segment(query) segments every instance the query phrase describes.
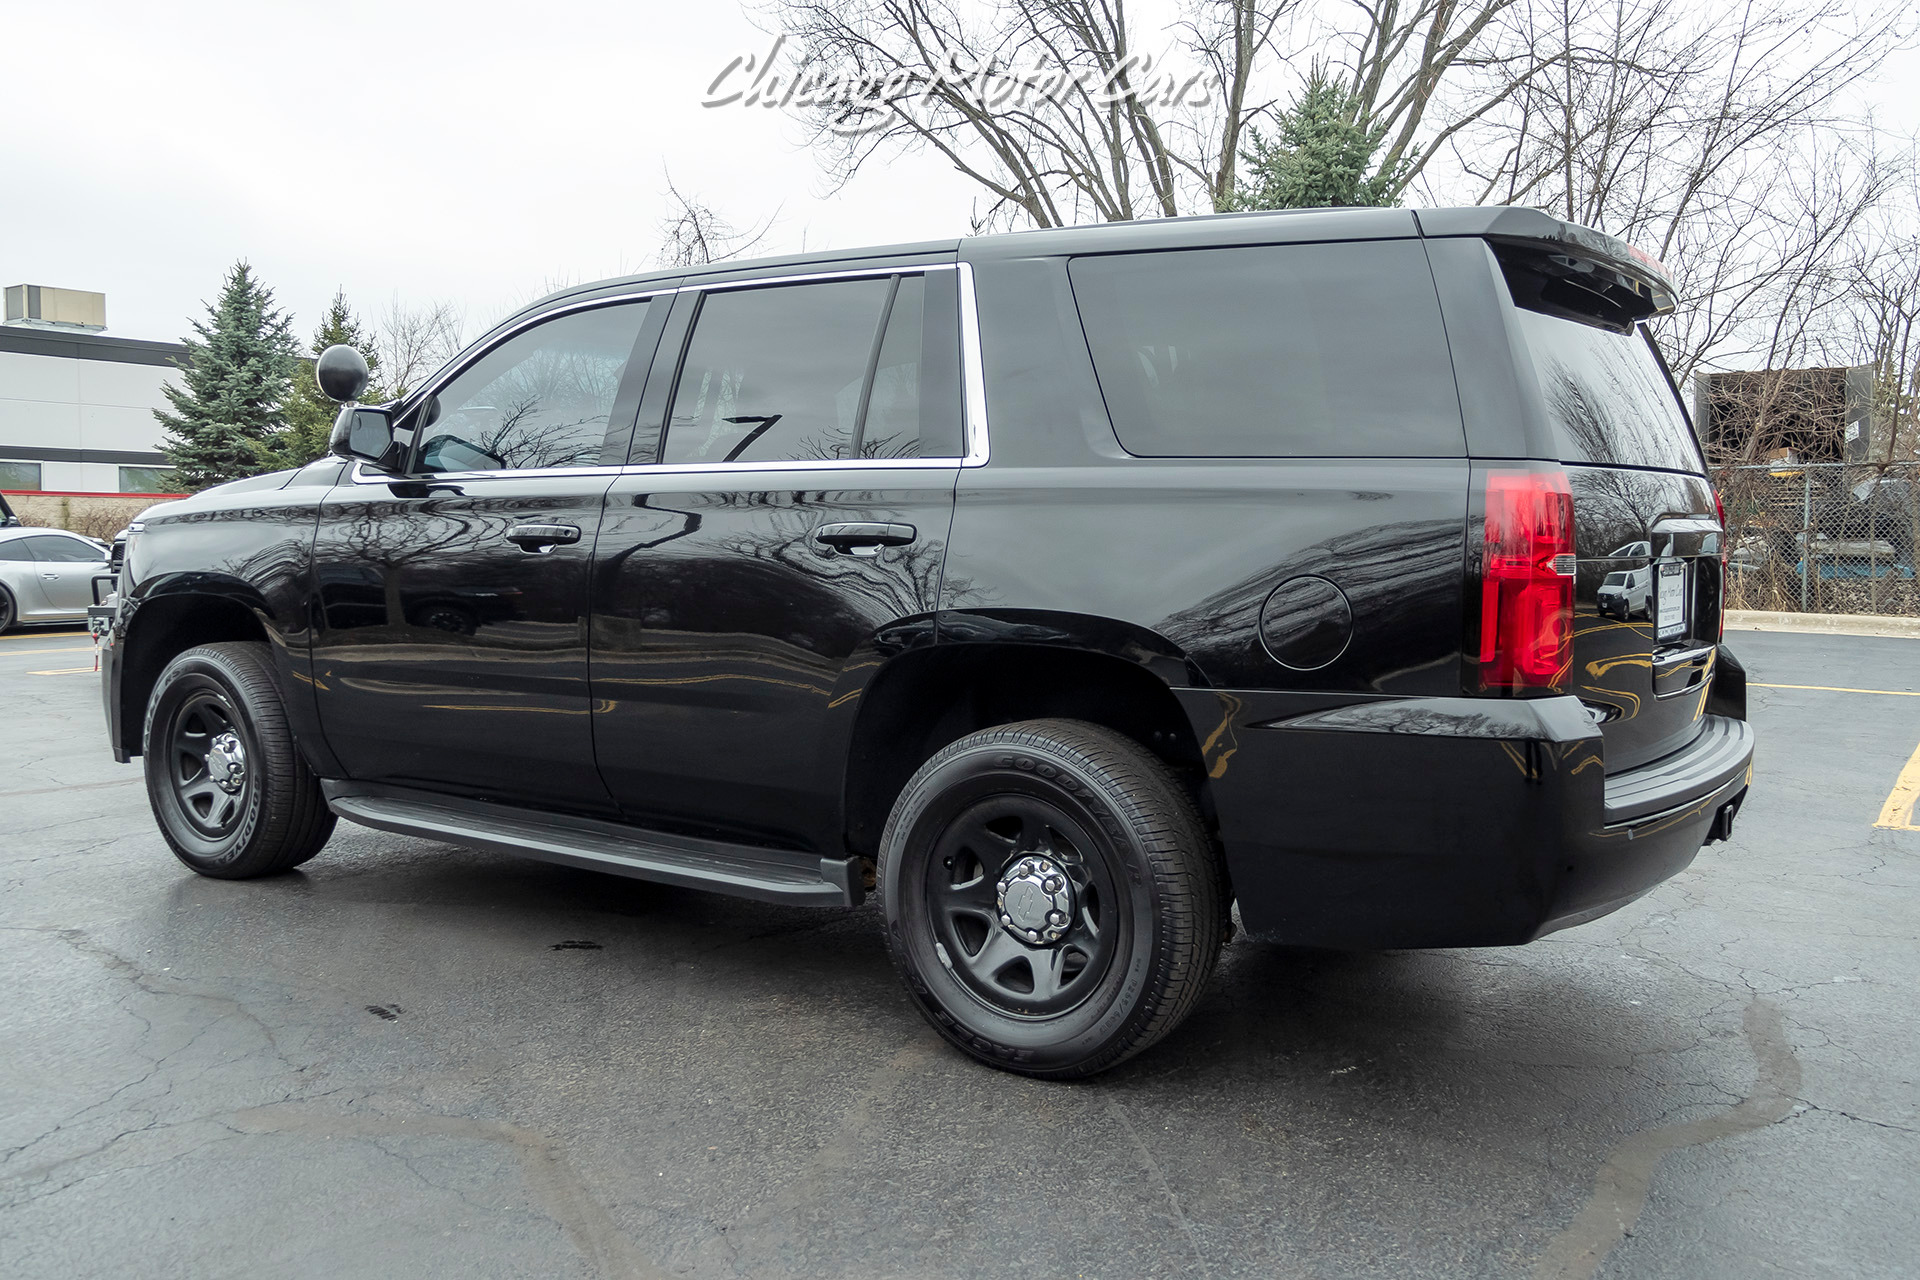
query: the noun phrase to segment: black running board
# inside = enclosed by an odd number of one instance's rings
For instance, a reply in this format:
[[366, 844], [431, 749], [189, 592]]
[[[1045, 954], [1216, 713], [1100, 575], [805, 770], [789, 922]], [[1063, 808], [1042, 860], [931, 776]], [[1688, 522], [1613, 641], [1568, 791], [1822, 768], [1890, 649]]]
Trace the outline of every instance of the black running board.
[[849, 906], [861, 900], [861, 880], [856, 858], [825, 858], [811, 853], [732, 844], [394, 787], [326, 780], [322, 785], [329, 806], [341, 818], [376, 829], [652, 881], [704, 889], [760, 900], [800, 905]]

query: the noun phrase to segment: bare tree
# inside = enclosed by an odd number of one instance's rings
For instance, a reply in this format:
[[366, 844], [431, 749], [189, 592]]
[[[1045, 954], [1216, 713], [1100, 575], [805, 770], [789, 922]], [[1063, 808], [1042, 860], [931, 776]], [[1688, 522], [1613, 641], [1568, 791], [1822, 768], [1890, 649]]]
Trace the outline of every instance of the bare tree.
[[[1519, 0], [1348, 0], [1323, 18], [1307, 0], [1196, 0], [1177, 29], [1186, 64], [1158, 64], [1144, 49], [1122, 0], [1018, 0], [983, 11], [963, 10], [950, 0], [777, 0], [772, 9], [809, 87], [835, 87], [806, 107], [828, 174], [844, 184], [870, 162], [900, 150], [929, 147], [984, 190], [988, 203], [974, 217], [976, 229], [1019, 222], [1046, 228], [1084, 220], [1125, 220], [1231, 208], [1245, 134], [1310, 60], [1337, 64], [1364, 124], [1386, 139], [1380, 162], [1404, 185], [1418, 174], [1431, 150], [1420, 145], [1430, 108], [1454, 68], [1478, 49], [1498, 16]], [[1489, 104], [1456, 112], [1444, 129], [1465, 129]], [[1512, 90], [1496, 82], [1490, 91], [1504, 100]]]
[[1531, 204], [1624, 238], [1670, 263], [1688, 306], [1658, 330], [1676, 371], [1835, 358], [1843, 299], [1857, 297], [1869, 218], [1905, 171], [1867, 122], [1844, 109], [1845, 98], [1913, 35], [1914, 23], [1893, 0], [1746, 0], [1707, 6], [1688, 0], [1189, 0], [1171, 32], [1183, 63], [1149, 59], [1123, 0], [1012, 0], [978, 8], [952, 0], [765, 0], [790, 54], [788, 73], [826, 171], [838, 183], [903, 150], [932, 149], [984, 192], [974, 228], [1168, 216], [1233, 208], [1248, 131], [1316, 77], [1341, 87], [1361, 133], [1379, 140], [1372, 173], [1396, 197], [1413, 191], [1429, 202]]
[[778, 214], [778, 209], [756, 228], [741, 231], [698, 197], [689, 197], [679, 190], [668, 174], [665, 180], [670, 211], [660, 226], [663, 236], [658, 256], [662, 266], [685, 267], [721, 261], [748, 253], [764, 241]]
[[[1501, 41], [1502, 29], [1497, 23], [1519, 0], [1414, 0], [1349, 0], [1364, 20], [1356, 27], [1335, 27], [1328, 36], [1335, 45], [1345, 44], [1353, 50], [1344, 61], [1347, 85], [1357, 105], [1357, 126], [1384, 135], [1384, 148], [1375, 159], [1374, 173], [1393, 177], [1396, 195], [1420, 177], [1430, 157], [1454, 138], [1500, 108], [1549, 65], [1532, 49]], [[1454, 73], [1462, 67], [1499, 68], [1500, 75], [1462, 84]], [[1443, 89], [1449, 91], [1450, 112], [1428, 138], [1429, 112], [1442, 102]]]
[[1820, 338], [1812, 322], [1843, 289], [1856, 236], [1900, 172], [1879, 153], [1873, 130], [1840, 107], [1845, 92], [1869, 76], [1909, 35], [1905, 13], [1884, 2], [1861, 7], [1847, 0], [1751, 0], [1709, 7], [1681, 0], [1530, 0], [1507, 9], [1485, 40], [1488, 56], [1471, 60], [1446, 136], [1449, 164], [1429, 167], [1427, 192], [1486, 202], [1535, 205], [1626, 239], [1670, 264], [1688, 306], [1659, 332], [1682, 379], [1704, 363], [1775, 363], [1804, 357]]
[[404, 397], [452, 359], [465, 344], [465, 313], [445, 302], [406, 305], [395, 295], [378, 321], [373, 341], [378, 351], [382, 375], [387, 381], [384, 391], [394, 398]]
[[1875, 370], [1875, 390], [1873, 455], [1886, 462], [1920, 462], [1920, 173], [1910, 167], [1898, 198], [1890, 201], [1869, 249], [1856, 264], [1848, 299], [1855, 326], [1854, 347]]

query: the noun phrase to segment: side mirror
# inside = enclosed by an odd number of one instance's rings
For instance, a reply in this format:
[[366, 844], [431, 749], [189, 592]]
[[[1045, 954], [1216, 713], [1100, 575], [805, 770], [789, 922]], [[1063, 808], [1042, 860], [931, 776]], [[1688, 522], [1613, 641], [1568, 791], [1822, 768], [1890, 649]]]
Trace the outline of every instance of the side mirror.
[[315, 380], [321, 392], [335, 402], [346, 403], [357, 399], [365, 389], [370, 379], [370, 372], [366, 361], [354, 348], [337, 343], [323, 351], [315, 362]]
[[329, 451], [335, 456], [363, 461], [384, 472], [399, 474], [404, 468], [406, 447], [396, 436], [392, 415], [387, 409], [348, 405], [337, 415], [329, 442]]

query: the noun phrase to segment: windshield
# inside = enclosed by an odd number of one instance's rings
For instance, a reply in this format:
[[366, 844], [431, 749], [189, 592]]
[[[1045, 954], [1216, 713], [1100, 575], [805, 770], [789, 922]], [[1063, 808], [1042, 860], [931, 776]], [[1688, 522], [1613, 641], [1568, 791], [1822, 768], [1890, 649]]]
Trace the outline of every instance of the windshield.
[[1574, 320], [1516, 308], [1563, 462], [1659, 468], [1699, 473], [1703, 470], [1699, 448], [1657, 358], [1639, 333], [1621, 334]]

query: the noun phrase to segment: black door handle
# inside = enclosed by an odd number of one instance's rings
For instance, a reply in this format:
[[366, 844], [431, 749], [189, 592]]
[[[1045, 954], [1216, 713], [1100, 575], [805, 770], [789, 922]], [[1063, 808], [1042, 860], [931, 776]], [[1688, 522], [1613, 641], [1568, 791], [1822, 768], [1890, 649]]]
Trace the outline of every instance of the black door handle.
[[515, 525], [506, 533], [506, 539], [528, 552], [546, 552], [556, 545], [577, 543], [580, 539], [581, 531], [578, 526], [565, 523], [540, 523], [528, 522]]
[[824, 525], [813, 533], [814, 540], [844, 554], [874, 556], [883, 547], [908, 545], [916, 539], [917, 532], [914, 526], [898, 523], [850, 522]]

